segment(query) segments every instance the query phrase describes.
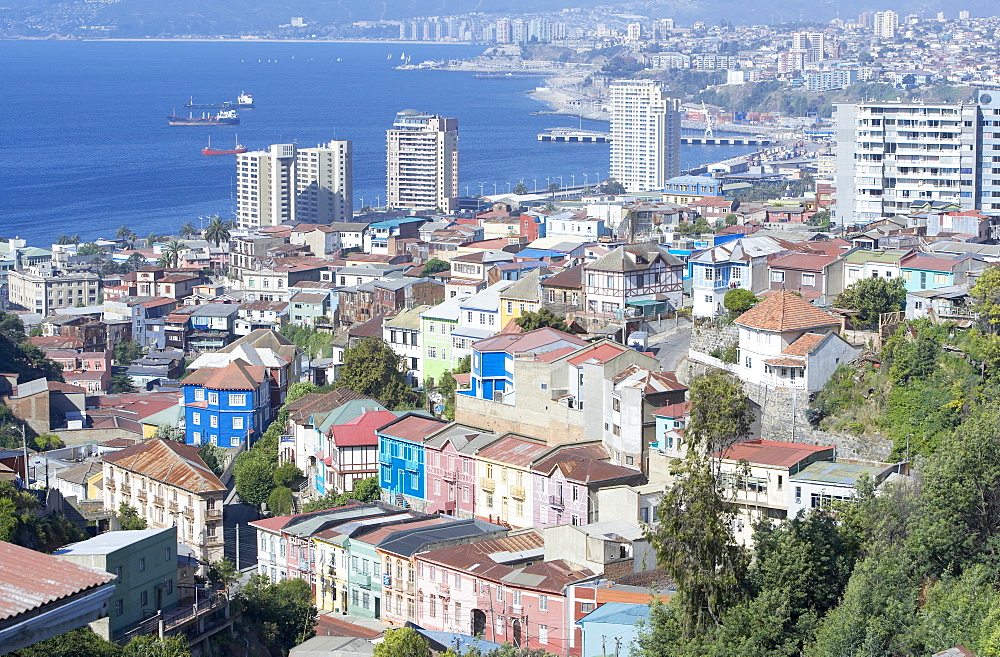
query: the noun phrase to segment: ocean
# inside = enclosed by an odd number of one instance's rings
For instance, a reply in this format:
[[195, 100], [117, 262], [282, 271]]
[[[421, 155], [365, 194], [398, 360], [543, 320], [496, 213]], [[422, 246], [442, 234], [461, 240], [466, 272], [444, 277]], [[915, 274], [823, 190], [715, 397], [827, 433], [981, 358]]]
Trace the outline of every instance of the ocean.
[[[546, 107], [524, 93], [543, 82], [539, 79], [475, 79], [471, 73], [395, 70], [404, 52], [413, 64], [429, 59], [462, 58], [481, 53], [481, 46], [384, 43], [216, 42], [0, 41], [0, 86], [5, 92], [0, 114], [3, 136], [0, 147], [0, 236], [27, 238], [32, 245], [45, 246], [64, 233], [86, 240], [113, 236], [118, 225], [128, 225], [140, 235], [174, 233], [186, 220], [198, 225], [206, 216], [234, 217], [234, 156], [203, 156], [200, 152], [210, 135], [214, 147], [229, 147], [235, 139], [254, 150], [287, 141], [310, 147], [336, 138], [353, 140], [355, 206], [385, 202], [385, 133], [397, 111], [410, 108], [459, 118], [461, 194], [507, 190], [522, 180], [530, 188], [545, 189], [548, 177], [564, 186], [602, 180], [607, 176], [609, 145], [542, 143], [535, 136], [550, 127], [582, 125], [576, 118], [531, 114]], [[203, 103], [233, 100], [242, 91], [254, 94], [256, 109], [241, 111], [239, 127], [168, 127], [165, 117], [191, 99]], [[681, 165], [686, 168], [746, 153], [747, 147], [684, 146]], [[607, 123], [582, 121], [584, 129], [607, 130]]]

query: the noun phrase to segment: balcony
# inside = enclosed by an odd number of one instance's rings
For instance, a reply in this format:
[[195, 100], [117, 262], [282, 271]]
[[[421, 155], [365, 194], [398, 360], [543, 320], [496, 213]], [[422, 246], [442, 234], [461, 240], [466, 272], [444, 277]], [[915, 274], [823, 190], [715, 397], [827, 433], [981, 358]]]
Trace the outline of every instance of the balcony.
[[488, 478], [480, 478], [479, 487], [483, 490], [487, 492], [491, 493], [495, 492], [496, 488], [496, 483], [494, 479]]
[[223, 514], [222, 508], [210, 508], [206, 510], [206, 518], [221, 518]]
[[446, 583], [436, 583], [436, 589], [439, 596], [446, 597], [450, 597], [450, 586]]
[[457, 480], [458, 472], [453, 470], [446, 470], [442, 475], [442, 479], [447, 482], [453, 483]]
[[562, 496], [550, 495], [549, 498], [549, 505], [557, 507], [564, 507], [564, 500]]
[[176, 513], [178, 510], [178, 503], [175, 501], [171, 501], [167, 503], [167, 509], [168, 511]]
[[[136, 494], [136, 498], [141, 502], [145, 503], [148, 499], [147, 492], [144, 490], [139, 490]], [[124, 485], [123, 487], [123, 492], [126, 492]]]
[[406, 459], [404, 462], [404, 466], [406, 470], [411, 471], [418, 471], [420, 464], [418, 460], [412, 459]]
[[221, 546], [223, 543], [223, 538], [221, 534], [217, 535], [212, 535], [206, 536], [205, 541], [205, 545], [208, 547]]
[[154, 495], [153, 498], [153, 504], [156, 506], [163, 507], [165, 502], [164, 501], [164, 497], [161, 495]]
[[358, 586], [363, 589], [370, 590], [372, 589], [372, 578], [370, 575], [356, 574], [352, 577], [353, 582]]
[[380, 451], [379, 450], [378, 456], [378, 460], [379, 464], [384, 465], [392, 465], [392, 460], [390, 454]]
[[106, 489], [107, 489], [112, 492], [116, 492], [116, 485], [113, 481], [109, 481], [104, 484]]
[[521, 500], [525, 500], [525, 486], [511, 485], [510, 490], [511, 497]]

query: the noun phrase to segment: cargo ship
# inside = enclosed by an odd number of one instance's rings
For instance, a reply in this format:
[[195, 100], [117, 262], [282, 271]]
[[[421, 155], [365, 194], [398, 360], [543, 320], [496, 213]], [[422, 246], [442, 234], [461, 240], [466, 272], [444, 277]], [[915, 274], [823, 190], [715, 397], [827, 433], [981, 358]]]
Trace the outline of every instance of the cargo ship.
[[192, 95], [189, 102], [184, 105], [184, 109], [254, 109], [254, 103], [252, 94], [241, 92], [238, 96], [236, 101], [227, 101], [222, 103], [208, 104], [195, 103]]
[[239, 154], [248, 152], [248, 148], [240, 144], [237, 134], [234, 149], [213, 149], [211, 145], [211, 138], [209, 135], [207, 147], [201, 149], [202, 155], [222, 155]]
[[172, 126], [189, 125], [238, 125], [240, 122], [235, 110], [220, 110], [216, 115], [204, 114], [200, 117], [195, 117], [190, 115], [186, 117], [174, 115], [168, 116], [168, 124]]

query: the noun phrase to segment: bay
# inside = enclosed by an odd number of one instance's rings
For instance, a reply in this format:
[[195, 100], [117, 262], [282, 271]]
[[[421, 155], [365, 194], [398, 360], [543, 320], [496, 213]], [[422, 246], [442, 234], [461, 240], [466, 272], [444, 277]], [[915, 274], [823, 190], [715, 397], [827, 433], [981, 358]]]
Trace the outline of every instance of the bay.
[[[210, 135], [214, 146], [230, 146], [238, 132], [240, 142], [255, 150], [286, 141], [309, 147], [337, 138], [353, 141], [355, 206], [381, 204], [385, 193], [385, 132], [399, 110], [410, 108], [459, 118], [461, 194], [503, 192], [522, 180], [530, 188], [544, 189], [549, 179], [566, 186], [605, 179], [608, 166], [608, 144], [550, 144], [537, 141], [537, 133], [556, 126], [580, 126], [575, 118], [531, 114], [545, 107], [525, 94], [542, 80], [476, 79], [470, 73], [395, 70], [404, 52], [413, 64], [428, 59], [469, 57], [482, 51], [477, 46], [383, 43], [217, 41], [0, 41], [0, 86], [5, 92], [0, 108], [0, 235], [26, 237], [31, 244], [46, 245], [62, 234], [80, 235], [85, 241], [113, 234], [118, 225], [127, 224], [141, 236], [175, 232], [183, 222], [216, 215], [231, 219], [234, 209], [234, 156], [203, 156], [199, 153]], [[254, 94], [257, 108], [240, 112], [241, 125], [233, 127], [168, 127], [165, 117], [193, 97], [196, 102], [232, 101], [241, 90]], [[747, 152], [745, 147], [684, 146], [681, 165], [686, 168]], [[582, 121], [584, 129], [607, 130], [607, 123]]]

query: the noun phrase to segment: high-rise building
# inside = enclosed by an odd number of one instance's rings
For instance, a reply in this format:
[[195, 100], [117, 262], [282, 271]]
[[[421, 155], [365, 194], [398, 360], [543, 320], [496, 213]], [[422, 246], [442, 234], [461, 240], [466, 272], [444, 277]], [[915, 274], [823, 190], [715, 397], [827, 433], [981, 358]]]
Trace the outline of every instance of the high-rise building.
[[504, 18], [496, 21], [496, 43], [511, 43], [512, 39], [512, 27], [510, 19]]
[[1000, 93], [978, 90], [975, 102], [963, 104], [925, 104], [890, 102], [836, 105], [836, 165], [835, 183], [836, 217], [839, 224], [864, 223], [884, 217], [909, 213], [912, 209], [931, 204], [963, 211], [969, 210], [1000, 211]]
[[958, 14], [959, 21], [960, 20], [969, 20], [970, 16], [970, 14], [969, 10], [960, 10]]
[[669, 178], [680, 175], [680, 101], [666, 95], [660, 82], [651, 80], [620, 80], [610, 85], [611, 121], [611, 140], [610, 175], [623, 184], [627, 192], [633, 193], [662, 188]]
[[812, 33], [800, 32], [792, 35], [792, 51], [801, 51], [806, 53], [806, 61], [809, 63], [815, 63], [823, 60], [825, 51], [825, 35], [822, 33]]
[[297, 221], [309, 223], [329, 223], [350, 221], [353, 214], [352, 187], [352, 148], [351, 141], [334, 141], [311, 148], [300, 148], [295, 144], [273, 144], [268, 150], [243, 153], [237, 156], [237, 224], [241, 229], [277, 225], [287, 221]]
[[405, 110], [398, 113], [391, 129], [387, 131], [387, 208], [452, 210], [457, 207], [459, 173], [458, 162], [458, 119], [426, 114], [413, 110]]
[[890, 10], [880, 12], [876, 12], [874, 16], [873, 29], [875, 36], [888, 39], [895, 38], [898, 25], [898, 14]]
[[636, 42], [642, 39], [642, 28], [641, 23], [629, 23], [627, 26], [627, 31], [626, 40], [630, 42]]

